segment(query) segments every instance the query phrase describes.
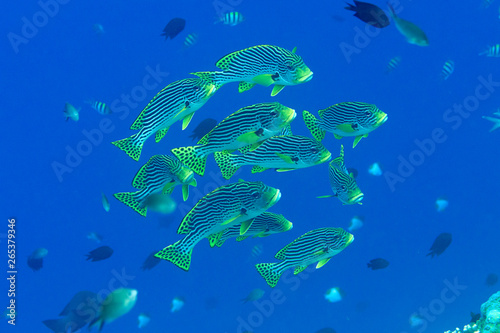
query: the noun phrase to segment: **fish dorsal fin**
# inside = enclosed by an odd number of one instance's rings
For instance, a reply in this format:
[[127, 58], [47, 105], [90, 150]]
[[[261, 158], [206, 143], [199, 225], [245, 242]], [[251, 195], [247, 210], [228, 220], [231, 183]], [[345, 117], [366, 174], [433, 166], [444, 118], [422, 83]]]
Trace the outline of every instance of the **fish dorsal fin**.
[[192, 119], [194, 115], [194, 112], [191, 113], [183, 118], [182, 125], [182, 130], [183, 130], [188, 126]]
[[296, 53], [297, 47], [295, 47], [292, 49], [292, 53]]
[[170, 128], [163, 128], [165, 129], [158, 130], [155, 135], [155, 141], [156, 143], [160, 142], [161, 139], [165, 136], [169, 129]]
[[331, 258], [328, 258], [321, 260], [317, 263], [316, 268], [317, 269], [318, 269], [325, 265]]
[[251, 219], [246, 221], [245, 221], [241, 223], [240, 230], [240, 235], [244, 235], [250, 227], [253, 221], [253, 219]]
[[275, 85], [273, 88], [272, 93], [271, 91], [271, 96], [275, 96], [286, 86], [282, 85]]
[[301, 266], [296, 266], [296, 268], [294, 270], [294, 275], [298, 274], [303, 271], [307, 268], [307, 265], [303, 265]]

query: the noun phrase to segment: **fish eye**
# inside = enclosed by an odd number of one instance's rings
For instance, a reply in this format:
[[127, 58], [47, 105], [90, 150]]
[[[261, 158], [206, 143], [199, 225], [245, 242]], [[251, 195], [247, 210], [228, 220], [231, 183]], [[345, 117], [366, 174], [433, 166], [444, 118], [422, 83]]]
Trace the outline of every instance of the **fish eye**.
[[292, 71], [294, 68], [291, 64], [287, 64], [286, 66], [288, 70]]
[[344, 185], [342, 185], [341, 188], [342, 191], [346, 191], [346, 186]]
[[255, 199], [259, 199], [261, 197], [261, 193], [257, 192], [253, 192], [255, 193], [252, 193], [252, 195]]
[[318, 153], [318, 149], [316, 148], [311, 148], [311, 152], [314, 154]]
[[273, 111], [270, 113], [272, 117], [274, 117], [278, 116], [278, 113], [275, 111]]
[[200, 90], [200, 87], [196, 86], [192, 88], [194, 89], [193, 90], [196, 92]]
[[370, 116], [371, 114], [371, 112], [370, 111], [366, 111], [365, 114], [365, 116]]

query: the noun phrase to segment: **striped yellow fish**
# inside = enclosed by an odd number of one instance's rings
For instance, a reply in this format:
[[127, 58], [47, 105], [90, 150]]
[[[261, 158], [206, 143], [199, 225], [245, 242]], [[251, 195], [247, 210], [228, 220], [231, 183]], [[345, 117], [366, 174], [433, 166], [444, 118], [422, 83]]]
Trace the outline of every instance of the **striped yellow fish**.
[[176, 81], [168, 85], [155, 96], [139, 115], [130, 128], [139, 132], [127, 138], [113, 142], [111, 143], [124, 151], [132, 158], [137, 161], [139, 160], [144, 142], [153, 134], [156, 132], [155, 141], [158, 142], [164, 137], [171, 125], [177, 121], [182, 120], [182, 129], [184, 130], [189, 124], [195, 112], [203, 106], [213, 94], [217, 91], [220, 86], [208, 81], [198, 78], [189, 78]]
[[326, 132], [332, 132], [338, 140], [345, 136], [354, 136], [353, 149], [357, 145], [362, 138], [366, 138], [368, 134], [387, 121], [388, 117], [386, 113], [377, 108], [375, 105], [361, 102], [343, 102], [318, 111], [320, 119], [316, 119], [312, 114], [307, 111], [303, 111], [303, 118], [306, 125], [315, 139], [319, 141], [323, 140]]
[[316, 263], [316, 270], [325, 265], [332, 257], [344, 250], [347, 246], [353, 242], [354, 236], [341, 228], [333, 228], [321, 228], [312, 230], [299, 237], [279, 251], [274, 257], [282, 261], [278, 263], [261, 263], [256, 265], [257, 270], [271, 287], [275, 287], [284, 271], [290, 268], [294, 268], [294, 274], [298, 274], [307, 268], [311, 264]]
[[166, 155], [153, 155], [146, 164], [142, 166], [133, 179], [132, 186], [141, 190], [134, 192], [123, 192], [114, 194], [115, 198], [127, 205], [141, 215], [146, 217], [148, 198], [155, 193], [171, 194], [175, 186], [182, 185], [183, 198], [185, 202], [189, 195], [189, 185], [196, 186], [197, 184], [194, 174], [189, 168], [183, 165], [174, 157]]
[[283, 136], [276, 136], [266, 140], [254, 150], [242, 155], [231, 154], [227, 152], [216, 152], [214, 156], [217, 163], [221, 169], [222, 174], [225, 179], [229, 179], [242, 165], [253, 165], [252, 173], [257, 173], [268, 169], [273, 168], [280, 172], [287, 171], [314, 166], [328, 161], [331, 157], [331, 153], [319, 142], [313, 139], [307, 137], [295, 135], [287, 135]]
[[[279, 201], [281, 194], [279, 190], [268, 186], [260, 182], [252, 182], [240, 181], [228, 185], [222, 186], [201, 198], [183, 219], [178, 229], [178, 234], [185, 234], [184, 238], [158, 252], [155, 256], [172, 262], [183, 270], [188, 271], [190, 267], [192, 251], [199, 241], [213, 234], [217, 234], [221, 231], [241, 222], [240, 232], [242, 236], [251, 225], [254, 217], [258, 216]], [[219, 240], [215, 237], [211, 237], [212, 243]]]
[[295, 118], [296, 114], [294, 110], [282, 105], [277, 102], [272, 103], [264, 103], [256, 104], [242, 108], [227, 117], [214, 128], [199, 141], [197, 146], [192, 146], [176, 148], [172, 149], [172, 153], [179, 158], [181, 162], [189, 167], [195, 172], [200, 175], [204, 174], [207, 158], [208, 155], [218, 151], [233, 151], [239, 149], [246, 151], [273, 136], [280, 134], [287, 125]]

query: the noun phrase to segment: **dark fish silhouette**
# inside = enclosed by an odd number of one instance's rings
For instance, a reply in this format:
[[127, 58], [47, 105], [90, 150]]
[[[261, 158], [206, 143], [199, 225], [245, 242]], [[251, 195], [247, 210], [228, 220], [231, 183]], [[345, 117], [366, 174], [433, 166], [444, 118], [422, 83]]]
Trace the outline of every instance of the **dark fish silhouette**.
[[161, 259], [154, 256], [158, 251], [152, 251], [154, 252], [150, 253], [143, 263], [141, 267], [142, 270], [150, 270], [155, 267], [158, 263], [162, 261]]
[[473, 312], [470, 312], [471, 319], [470, 323], [474, 323], [478, 321], [481, 317], [481, 313], [477, 313], [477, 314]]
[[495, 285], [498, 281], [498, 275], [493, 273], [492, 273], [487, 276], [485, 283], [487, 286], [491, 286]]
[[166, 41], [170, 36], [170, 39], [172, 39], [178, 35], [184, 28], [186, 23], [185, 19], [179, 18], [174, 18], [167, 24], [163, 30], [162, 36], [165, 36]]
[[328, 327], [329, 328], [324, 328], [317, 331], [314, 333], [335, 333], [337, 332], [333, 329]]
[[47, 254], [48, 253], [47, 249], [43, 248], [37, 248], [28, 258], [27, 263], [30, 268], [34, 271], [36, 271], [40, 270], [43, 266], [43, 259]]
[[97, 314], [96, 304], [97, 302], [97, 296], [95, 293], [88, 291], [81, 291], [74, 295], [71, 300], [59, 315], [65, 317], [57, 319], [43, 321], [43, 324], [56, 333], [77, 332], [92, 320]]
[[99, 261], [109, 258], [113, 253], [113, 251], [110, 247], [106, 246], [102, 246], [100, 247], [95, 249], [89, 252], [90, 253], [86, 255], [87, 257], [86, 261], [87, 260], [91, 260], [92, 262]]
[[438, 235], [431, 247], [429, 252], [426, 256], [432, 255], [431, 256], [431, 257], [438, 256], [444, 252], [451, 243], [452, 239], [452, 235], [449, 233], [443, 233], [439, 235]]
[[372, 259], [368, 264], [367, 262], [367, 267], [372, 269], [373, 270], [381, 269], [386, 268], [389, 264], [390, 263], [386, 260], [382, 258], [375, 258], [377, 259]]
[[217, 125], [217, 121], [216, 120], [211, 118], [207, 118], [198, 124], [197, 126], [189, 137], [193, 140], [198, 140], [205, 136], [208, 132], [209, 132]]
[[364, 22], [378, 28], [383, 28], [389, 25], [390, 23], [389, 19], [383, 10], [377, 6], [372, 4], [354, 0], [354, 5], [347, 3], [348, 7], [344, 8], [355, 12], [354, 16], [357, 17]]

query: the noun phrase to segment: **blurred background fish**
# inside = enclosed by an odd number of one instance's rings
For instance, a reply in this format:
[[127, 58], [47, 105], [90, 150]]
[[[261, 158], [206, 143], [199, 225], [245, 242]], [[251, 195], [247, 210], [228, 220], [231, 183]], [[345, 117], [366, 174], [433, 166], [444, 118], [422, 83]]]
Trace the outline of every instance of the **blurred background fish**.
[[108, 115], [112, 113], [112, 111], [109, 106], [102, 102], [94, 100], [88, 100], [84, 102], [90, 105], [90, 106], [100, 114], [103, 115]]
[[246, 303], [250, 301], [255, 301], [260, 299], [265, 293], [265, 291], [259, 288], [255, 288], [257, 289], [253, 289], [246, 297], [241, 300], [244, 303]]
[[86, 261], [87, 260], [91, 260], [92, 262], [104, 260], [108, 258], [113, 254], [113, 250], [108, 246], [102, 246], [100, 247], [95, 249], [89, 252], [90, 253], [86, 255], [87, 257]]
[[432, 259], [434, 256], [438, 256], [444, 252], [452, 242], [452, 237], [451, 233], [443, 233], [439, 235], [438, 235], [431, 247], [429, 253], [425, 256], [431, 256]]
[[389, 60], [389, 61], [387, 64], [385, 73], [387, 74], [393, 71], [394, 70], [400, 65], [401, 61], [401, 57], [397, 56]]
[[66, 122], [68, 119], [72, 119], [74, 121], [78, 121], [79, 119], [79, 115], [80, 109], [76, 109], [74, 106], [69, 103], [66, 103], [63, 112], [66, 118]]
[[348, 7], [343, 7], [346, 9], [355, 12], [354, 16], [358, 18], [362, 21], [368, 24], [377, 28], [384, 28], [390, 24], [390, 20], [382, 9], [377, 6], [370, 3], [363, 2], [354, 0], [354, 5], [347, 3]]
[[95, 232], [91, 232], [87, 234], [87, 239], [92, 240], [98, 243], [100, 243], [102, 241], [103, 237], [97, 233]]
[[98, 23], [96, 23], [92, 26], [94, 33], [97, 35], [101, 35], [105, 33], [104, 29], [102, 25]]
[[142, 328], [146, 326], [149, 323], [151, 319], [149, 315], [145, 313], [140, 313], [138, 317], [138, 328]]
[[144, 261], [141, 267], [141, 270], [145, 271], [146, 270], [150, 270], [160, 263], [162, 261], [161, 259], [154, 256], [158, 251], [154, 251], [148, 255]]
[[168, 38], [172, 39], [178, 35], [179, 33], [183, 31], [186, 23], [186, 20], [182, 18], [175, 18], [171, 20], [170, 20], [163, 30], [161, 36], [165, 36], [165, 40], [169, 39]]
[[189, 48], [196, 44], [198, 41], [198, 34], [195, 33], [191, 33], [185, 38], [184, 43], [184, 48]]
[[104, 325], [105, 324], [110, 323], [116, 319], [128, 313], [134, 306], [136, 302], [138, 293], [136, 289], [120, 288], [110, 293], [104, 300], [101, 304], [99, 310], [99, 316], [94, 319], [89, 325], [89, 330], [91, 330], [94, 325], [98, 326], [101, 331]]
[[153, 211], [163, 214], [170, 214], [175, 211], [177, 207], [177, 203], [171, 197], [171, 195], [167, 194], [157, 193], [153, 193], [147, 197], [144, 203], [147, 208]]
[[171, 305], [171, 311], [169, 312], [173, 313], [177, 312], [181, 310], [185, 303], [184, 299], [181, 297], [176, 297], [172, 300]]
[[493, 273], [492, 273], [488, 275], [485, 281], [485, 284], [490, 287], [496, 285], [498, 281], [498, 275]]
[[235, 26], [243, 22], [245, 19], [243, 15], [239, 12], [236, 11], [232, 12], [228, 12], [221, 16], [217, 18], [214, 24], [221, 23], [231, 26]]
[[443, 80], [447, 80], [451, 75], [454, 71], [455, 67], [454, 61], [450, 60], [447, 60], [443, 66], [441, 73], [441, 79]]
[[380, 176], [382, 175], [382, 171], [381, 167], [379, 163], [376, 162], [371, 165], [370, 166], [368, 170], [369, 174], [373, 175], [374, 176]]
[[440, 198], [436, 199], [435, 206], [437, 211], [440, 212], [444, 211], [448, 206], [449, 202], [448, 201], [445, 197], [438, 197]]
[[47, 256], [48, 252], [48, 250], [44, 248], [39, 248], [35, 250], [34, 250], [32, 254], [28, 257], [27, 263], [30, 268], [34, 271], [36, 271], [40, 270], [43, 266], [43, 259]]
[[389, 266], [389, 262], [386, 260], [382, 258], [371, 259], [367, 264], [367, 267], [373, 270], [383, 269]]
[[419, 46], [429, 46], [429, 41], [426, 35], [422, 29], [421, 29], [415, 24], [409, 21], [403, 19], [397, 16], [395, 10], [389, 2], [388, 4], [391, 15], [399, 32], [406, 38], [408, 43], [413, 44]]
[[327, 301], [332, 303], [341, 301], [343, 299], [344, 293], [339, 287], [335, 287], [327, 290], [324, 296]]
[[349, 232], [352, 232], [359, 229], [363, 226], [364, 221], [364, 217], [360, 216], [354, 216], [351, 220], [348, 228]]
[[493, 123], [493, 127], [491, 128], [489, 132], [491, 132], [499, 128], [500, 128], [500, 107], [493, 115], [497, 116], [495, 117], [483, 116], [482, 118], [490, 121]]
[[103, 207], [106, 212], [109, 212], [110, 208], [110, 205], [108, 200], [104, 193], [102, 193], [102, 203]]
[[478, 54], [481, 55], [479, 56], [484, 55], [488, 57], [500, 57], [500, 44], [495, 44], [497, 45], [489, 46], [482, 52]]
[[206, 118], [197, 125], [192, 132], [192, 134], [188, 137], [191, 138], [194, 142], [194, 140], [198, 141], [199, 140], [212, 130], [217, 124], [217, 120], [210, 118]]

